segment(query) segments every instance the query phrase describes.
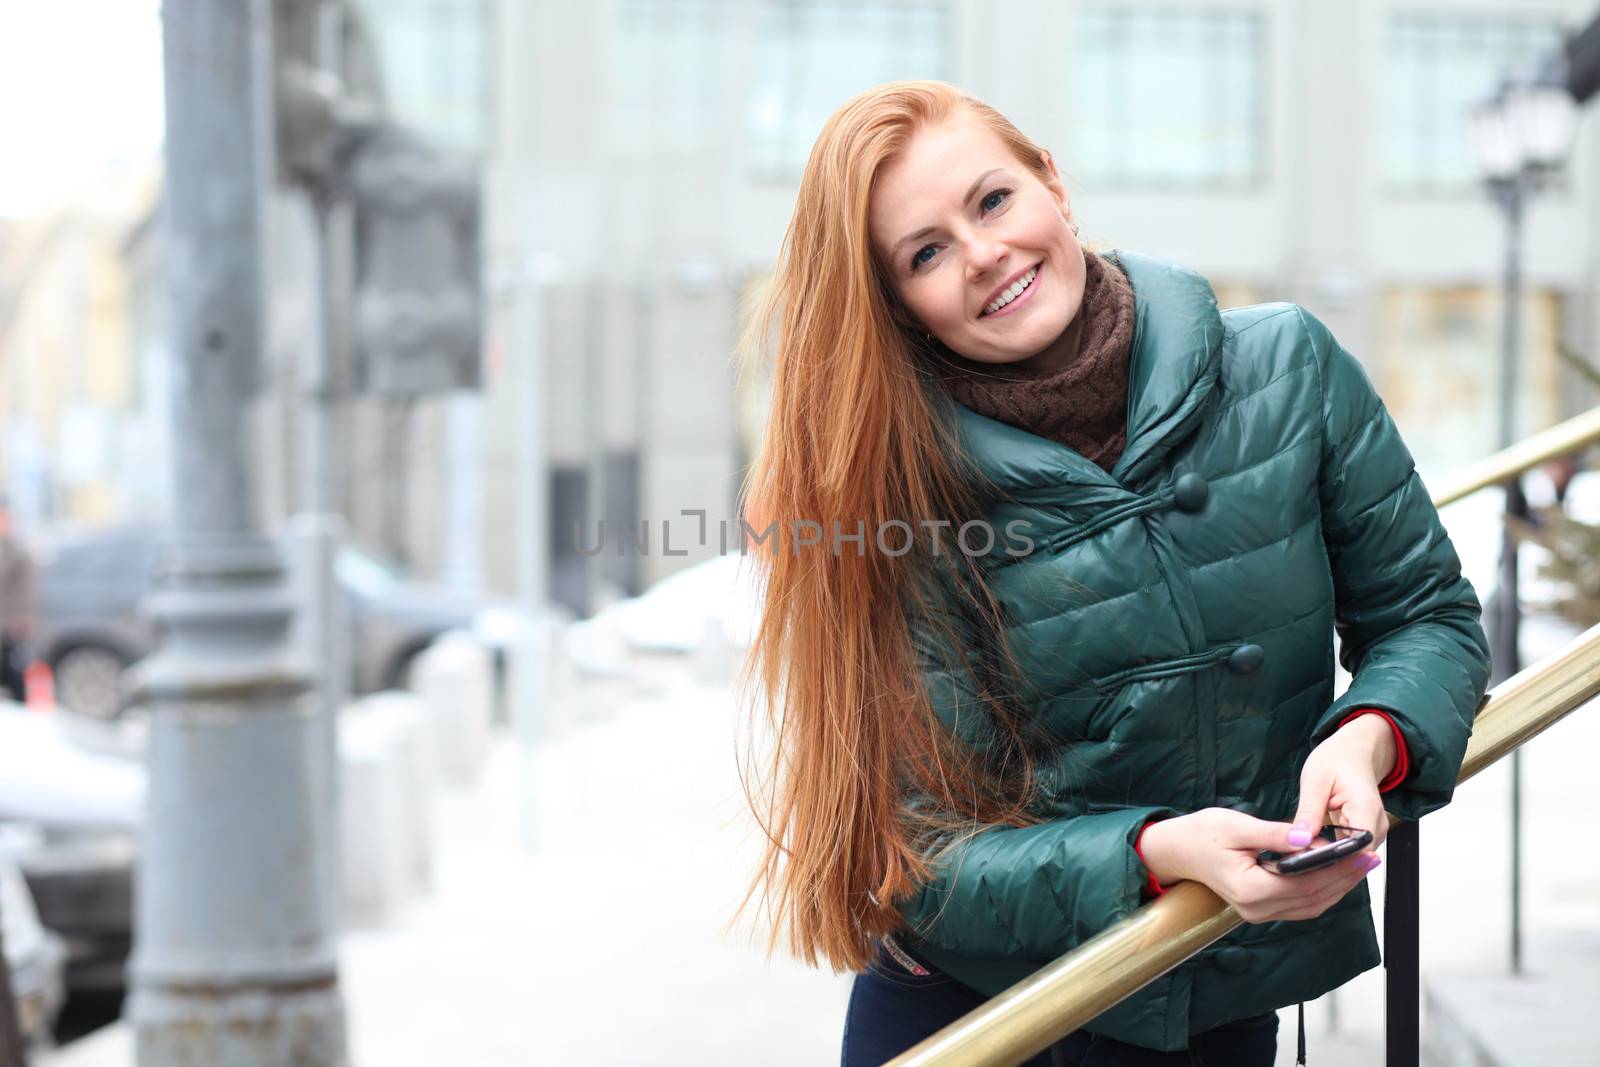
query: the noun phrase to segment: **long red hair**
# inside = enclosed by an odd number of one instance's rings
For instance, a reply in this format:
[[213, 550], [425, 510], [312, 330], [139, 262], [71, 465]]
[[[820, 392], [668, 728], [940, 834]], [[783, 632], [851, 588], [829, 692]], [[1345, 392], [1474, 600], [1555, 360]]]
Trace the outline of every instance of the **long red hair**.
[[[868, 200], [879, 170], [923, 127], [958, 118], [986, 125], [1043, 181], [1050, 177], [1040, 149], [994, 109], [939, 81], [901, 81], [880, 85], [848, 101], [826, 122], [809, 156], [772, 282], [740, 346], [772, 358], [773, 394], [764, 442], [746, 483], [745, 516], [754, 531], [775, 530], [776, 539], [754, 548], [765, 572], [765, 606], [740, 684], [770, 728], [771, 754], [746, 774], [746, 793], [766, 835], [766, 852], [740, 910], [759, 897], [772, 924], [769, 952], [786, 936], [790, 951], [814, 966], [824, 956], [835, 971], [864, 969], [880, 936], [902, 925], [896, 907], [926, 879], [939, 850], [988, 825], [1026, 825], [1033, 774], [1029, 743], [1005, 681], [1013, 665], [1003, 645], [998, 610], [976, 563], [951, 547], [951, 526], [940, 533], [921, 521], [979, 519], [988, 487], [962, 459], [946, 397], [931, 373], [929, 344], [890, 286], [868, 238]], [[930, 661], [974, 681], [974, 707], [960, 709], [982, 723], [980, 744], [965, 743], [937, 716], [923, 678]], [[833, 538], [835, 528], [845, 535], [865, 531], [865, 545]]]

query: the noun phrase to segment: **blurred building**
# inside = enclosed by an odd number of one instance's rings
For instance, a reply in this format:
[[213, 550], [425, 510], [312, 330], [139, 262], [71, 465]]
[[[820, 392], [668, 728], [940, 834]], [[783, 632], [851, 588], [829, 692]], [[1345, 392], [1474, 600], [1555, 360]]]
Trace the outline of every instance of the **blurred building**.
[[[904, 76], [947, 79], [997, 106], [1058, 158], [1089, 242], [1169, 258], [1207, 274], [1225, 305], [1288, 299], [1311, 307], [1366, 364], [1429, 474], [1487, 453], [1494, 439], [1504, 227], [1478, 184], [1466, 137], [1467, 109], [1594, 14], [1594, 0], [1357, 0], [1335, 5], [1273, 0], [1025, 0], [999, 8], [969, 0], [610, 0], [589, 6], [507, 0], [359, 0], [389, 112], [445, 148], [483, 160], [486, 329], [482, 391], [410, 400], [360, 397], [346, 404], [338, 497], [357, 538], [434, 575], [509, 592], [522, 587], [532, 551], [548, 551], [551, 594], [580, 612], [720, 551], [718, 521], [732, 523], [739, 481], [759, 441], [767, 397], [763, 368], [739, 366], [732, 350], [751, 300], [770, 275], [810, 146], [828, 113], [863, 87]], [[0, 233], [0, 482], [45, 518], [152, 517], [164, 492], [166, 423], [159, 237], [147, 193], [128, 207]], [[1588, 116], [1561, 185], [1535, 199], [1528, 214], [1520, 435], [1596, 402], [1596, 393], [1557, 356], [1562, 349], [1600, 364], [1600, 123]], [[302, 195], [280, 190], [271, 209], [272, 334], [259, 413], [264, 514], [273, 525], [297, 509], [295, 360], [315, 335], [316, 231]], [[549, 477], [534, 476], [528, 429], [539, 436]]]
[[[1057, 155], [1093, 246], [1130, 248], [1190, 265], [1212, 278], [1224, 305], [1288, 299], [1311, 307], [1366, 364], [1406, 430], [1425, 472], [1444, 470], [1492, 450], [1504, 229], [1478, 184], [1466, 137], [1467, 109], [1594, 14], [1593, 0], [1362, 0], [1334, 5], [1265, 0], [979, 4], [976, 0], [878, 0], [862, 3], [791, 0], [614, 0], [595, 6], [498, 3], [494, 12], [494, 116], [487, 157], [494, 224], [487, 246], [502, 286], [490, 314], [504, 346], [519, 300], [538, 300], [551, 387], [548, 413], [560, 519], [586, 516], [655, 524], [694, 507], [730, 519], [740, 474], [756, 445], [765, 404], [760, 368], [737, 368], [730, 353], [745, 300], [770, 274], [809, 148], [826, 115], [856, 91], [890, 78], [929, 77], [950, 80], [996, 106]], [[1585, 121], [1566, 180], [1530, 208], [1519, 434], [1532, 432], [1595, 400], [1557, 360], [1557, 346], [1600, 360], [1600, 123]], [[646, 557], [591, 560], [591, 578], [635, 585], [718, 550], [715, 540], [684, 558]], [[512, 495], [507, 464], [485, 469], [489, 506]]]
[[157, 194], [159, 174], [152, 162], [122, 164], [67, 194], [51, 212], [35, 218], [8, 223], [0, 233], [0, 491], [9, 496], [26, 532], [63, 518], [91, 525], [130, 516], [153, 518], [163, 514], [167, 497], [166, 467], [151, 467], [151, 456], [165, 456], [168, 431], [160, 365], [137, 343], [133, 288], [123, 262], [123, 250], [145, 222]]

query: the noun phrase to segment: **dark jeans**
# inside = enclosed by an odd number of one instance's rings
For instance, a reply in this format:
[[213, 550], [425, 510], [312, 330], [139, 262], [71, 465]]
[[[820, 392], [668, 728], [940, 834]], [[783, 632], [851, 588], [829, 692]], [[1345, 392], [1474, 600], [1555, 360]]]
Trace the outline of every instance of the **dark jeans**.
[[[842, 1047], [842, 1067], [878, 1067], [983, 1003], [985, 996], [931, 967], [927, 976], [915, 975], [882, 951], [867, 971], [856, 977], [847, 1009]], [[1274, 1012], [1234, 1022], [1193, 1036], [1188, 1051], [1157, 1052], [1082, 1031], [1074, 1032], [1025, 1063], [1023, 1067], [1238, 1067], [1271, 1067], [1275, 1059], [1278, 1019]]]

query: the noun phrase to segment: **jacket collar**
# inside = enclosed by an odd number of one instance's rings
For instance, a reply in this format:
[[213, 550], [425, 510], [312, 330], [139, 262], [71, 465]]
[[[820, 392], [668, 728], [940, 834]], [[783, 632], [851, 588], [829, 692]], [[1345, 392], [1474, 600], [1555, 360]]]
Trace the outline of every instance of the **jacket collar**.
[[1223, 329], [1211, 285], [1198, 273], [1135, 253], [1116, 251], [1103, 253], [1125, 272], [1135, 295], [1135, 324], [1130, 360], [1127, 446], [1110, 474], [1069, 447], [955, 405], [956, 428], [968, 457], [997, 488], [1010, 492], [1045, 489], [1062, 485], [1131, 486], [1145, 477], [1194, 429], [1214, 392], [1220, 370]]

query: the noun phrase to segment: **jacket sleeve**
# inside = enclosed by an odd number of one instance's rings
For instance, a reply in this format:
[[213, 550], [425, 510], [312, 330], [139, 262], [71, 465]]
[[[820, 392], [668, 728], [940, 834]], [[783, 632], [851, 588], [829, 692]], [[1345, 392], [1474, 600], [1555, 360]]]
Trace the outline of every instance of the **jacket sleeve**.
[[1347, 692], [1324, 713], [1313, 731], [1313, 745], [1330, 736], [1354, 710], [1364, 707], [1385, 711], [1403, 735], [1410, 766], [1406, 780], [1385, 796], [1386, 807], [1403, 819], [1416, 819], [1450, 801], [1475, 714], [1487, 687], [1489, 660], [1476, 593], [1461, 573], [1459, 559], [1394, 424], [1358, 361], [1336, 342], [1324, 324], [1303, 309], [1299, 311], [1321, 374], [1324, 434], [1319, 475], [1323, 535], [1332, 571], [1340, 660], [1353, 677]]
[[[1054, 819], [1028, 827], [991, 827], [934, 854], [934, 876], [899, 906], [910, 932], [920, 941], [950, 951], [983, 956], [1020, 956], [1038, 959], [1055, 958], [1125, 916], [1143, 903], [1149, 873], [1133, 845], [1148, 820], [1178, 814], [1167, 807], [1130, 807], [1109, 812]], [[975, 743], [984, 731], [974, 722], [982, 714], [967, 672], [930, 666], [925, 659], [923, 675], [936, 710], [960, 737]]]
[[1037, 959], [1056, 958], [1132, 912], [1142, 904], [1149, 875], [1133, 844], [1149, 819], [1177, 814], [1169, 809], [1143, 807], [1059, 819], [1024, 828], [992, 828], [984, 830], [939, 860], [935, 877], [901, 905], [901, 914], [915, 937], [939, 948], [979, 956], [1018, 956]]

